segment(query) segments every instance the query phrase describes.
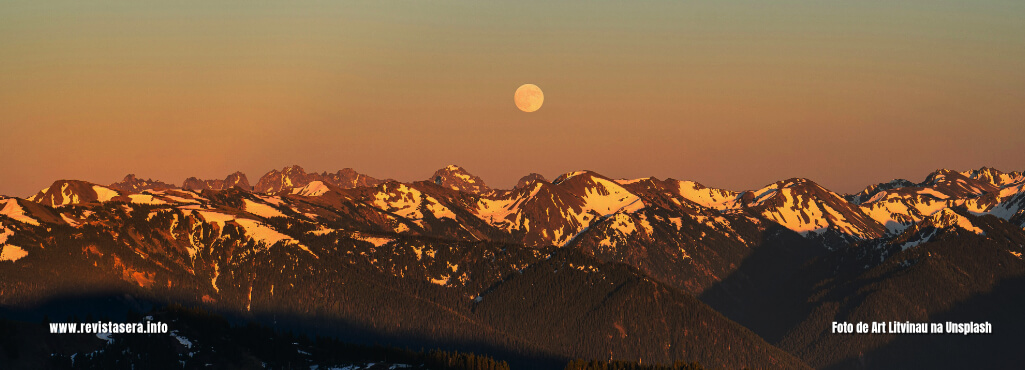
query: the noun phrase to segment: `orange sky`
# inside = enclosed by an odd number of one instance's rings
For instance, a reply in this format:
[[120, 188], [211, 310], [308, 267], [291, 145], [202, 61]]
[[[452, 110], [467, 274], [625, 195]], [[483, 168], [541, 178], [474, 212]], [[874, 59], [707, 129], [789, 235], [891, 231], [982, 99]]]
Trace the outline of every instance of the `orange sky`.
[[[1025, 170], [1025, 166], [1025, 3], [1014, 1], [919, 1], [900, 2], [751, 1], [683, 3], [679, 2], [420, 2], [256, 2], [211, 4], [207, 2], [3, 2], [0, 9], [0, 194], [27, 196], [63, 177], [109, 184], [129, 173], [179, 184], [187, 177], [220, 178], [240, 169], [254, 182], [266, 171], [297, 163], [315, 172], [351, 167], [374, 177], [419, 181], [447, 164], [459, 164], [496, 187], [511, 187], [520, 176], [536, 171], [550, 178], [571, 170], [590, 169], [614, 178], [654, 176], [694, 180], [716, 188], [749, 189], [788, 177], [808, 177], [838, 192], [853, 192], [870, 183], [903, 177], [918, 181], [935, 168], [969, 169], [985, 165], [1007, 170]], [[542, 87], [546, 104], [536, 113], [522, 113], [513, 105], [512, 92], [526, 82]]]

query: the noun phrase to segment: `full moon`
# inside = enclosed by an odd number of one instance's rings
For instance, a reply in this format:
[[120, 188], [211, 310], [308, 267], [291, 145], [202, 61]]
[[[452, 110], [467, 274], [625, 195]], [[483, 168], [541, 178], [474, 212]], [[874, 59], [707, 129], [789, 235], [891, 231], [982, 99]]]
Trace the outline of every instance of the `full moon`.
[[543, 93], [539, 87], [533, 84], [524, 84], [515, 91], [514, 98], [514, 102], [519, 109], [524, 112], [533, 112], [537, 110], [542, 106], [544, 99]]

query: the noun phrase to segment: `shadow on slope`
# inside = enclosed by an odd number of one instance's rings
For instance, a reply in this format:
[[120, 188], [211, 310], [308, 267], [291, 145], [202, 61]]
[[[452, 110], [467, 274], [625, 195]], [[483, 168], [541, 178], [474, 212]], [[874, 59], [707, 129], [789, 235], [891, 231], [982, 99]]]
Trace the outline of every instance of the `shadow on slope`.
[[[18, 308], [0, 307], [0, 332], [5, 339], [0, 345], [0, 368], [13, 364], [30, 368], [35, 364], [46, 364], [46, 359], [54, 354], [69, 355], [76, 353], [88, 352], [103, 342], [94, 334], [50, 334], [48, 322], [68, 322], [84, 323], [95, 322], [147, 322], [141, 316], [157, 312], [160, 316], [153, 320], [168, 323], [171, 331], [181, 329], [167, 321], [177, 318], [167, 313], [181, 311], [176, 303], [142, 298], [118, 292], [57, 296], [31, 307]], [[483, 342], [441, 339], [419, 335], [397, 335], [373, 329], [364, 324], [343, 319], [294, 314], [242, 315], [233, 311], [213, 309], [198, 305], [185, 310], [196, 310], [224, 322], [226, 326], [220, 327], [221, 334], [208, 332], [206, 337], [221, 337], [229, 334], [229, 330], [257, 325], [273, 331], [273, 336], [323, 338], [356, 345], [375, 346], [385, 344], [393, 348], [413, 351], [427, 349], [481, 353], [508, 361], [516, 368], [560, 369], [565, 365], [566, 359], [522, 348], [515, 350]], [[146, 334], [116, 334], [113, 336], [128, 339]], [[217, 352], [226, 346], [222, 343], [205, 349]]]
[[943, 369], [994, 368], [1013, 368], [1025, 363], [1025, 353], [1022, 349], [1025, 330], [1025, 318], [1020, 311], [1025, 305], [1025, 275], [1000, 281], [990, 292], [980, 294], [959, 303], [946, 312], [930, 316], [930, 322], [943, 323], [989, 322], [992, 326], [993, 334], [903, 334], [884, 346], [869, 352], [860, 358], [846, 360], [828, 368], [836, 370], [847, 369], [899, 369], [920, 368]]
[[813, 277], [821, 275], [821, 271], [816, 271], [815, 262], [827, 255], [827, 250], [822, 246], [778, 225], [762, 233], [762, 240], [744, 260], [739, 267], [726, 278], [703, 292], [699, 299], [732, 320], [750, 329], [770, 343], [775, 343], [810, 313], [810, 308], [806, 303], [808, 294], [819, 279]]

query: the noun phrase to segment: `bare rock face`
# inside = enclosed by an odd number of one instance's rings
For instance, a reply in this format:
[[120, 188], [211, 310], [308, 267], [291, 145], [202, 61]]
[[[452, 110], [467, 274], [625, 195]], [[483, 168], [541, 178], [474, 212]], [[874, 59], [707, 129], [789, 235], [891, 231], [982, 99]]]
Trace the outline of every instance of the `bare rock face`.
[[307, 174], [303, 168], [297, 165], [283, 168], [282, 170], [272, 170], [260, 178], [255, 186], [254, 190], [263, 193], [274, 193], [295, 188], [304, 186], [314, 180]]
[[535, 181], [548, 182], [546, 178], [542, 175], [537, 173], [532, 173], [522, 177], [517, 183], [514, 189], [519, 189], [524, 187]]
[[376, 186], [384, 182], [384, 180], [380, 180], [357, 172], [351, 168], [345, 168], [332, 174], [331, 173], [313, 174], [322, 178], [320, 180], [326, 183], [345, 189], [360, 187]]
[[252, 189], [245, 174], [239, 171], [237, 171], [229, 175], [225, 178], [224, 183], [221, 189], [226, 189], [236, 187], [242, 188], [248, 190]]
[[143, 180], [138, 178], [133, 174], [128, 174], [122, 181], [111, 184], [109, 188], [118, 190], [129, 193], [140, 193], [146, 190], [163, 190], [176, 188], [174, 185], [155, 180], [149, 179]]
[[359, 173], [349, 167], [333, 173], [307, 173], [301, 166], [294, 165], [280, 170], [272, 170], [259, 179], [254, 190], [263, 193], [275, 193], [283, 191], [290, 191], [301, 188], [314, 181], [320, 181], [340, 188], [347, 189], [359, 187], [375, 186], [384, 182], [384, 181]]
[[223, 190], [237, 187], [246, 190], [252, 190], [252, 187], [249, 183], [245, 174], [238, 171], [229, 175], [223, 180], [203, 180], [193, 177], [186, 179], [182, 186], [182, 188], [190, 190]]
[[482, 179], [469, 173], [461, 167], [454, 165], [450, 165], [435, 172], [430, 181], [440, 186], [459, 191], [477, 194], [488, 194], [492, 190], [486, 185]]

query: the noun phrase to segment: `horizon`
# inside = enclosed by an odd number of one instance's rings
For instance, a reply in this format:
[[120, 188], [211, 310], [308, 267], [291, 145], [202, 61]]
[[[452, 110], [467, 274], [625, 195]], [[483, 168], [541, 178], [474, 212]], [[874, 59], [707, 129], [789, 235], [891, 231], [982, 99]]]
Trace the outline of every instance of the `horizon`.
[[[533, 173], [541, 174], [546, 180], [550, 182], [565, 174], [581, 171], [589, 171], [613, 180], [633, 180], [651, 178], [662, 180], [672, 179], [682, 181], [691, 181], [707, 187], [739, 192], [756, 190], [780, 181], [797, 178], [809, 180], [829, 190], [841, 195], [857, 194], [869, 186], [903, 179], [917, 184], [925, 180], [930, 174], [943, 170], [948, 170], [961, 173], [981, 170], [986, 168], [996, 170], [1002, 173], [1025, 173], [1021, 170], [1005, 169], [989, 166], [968, 169], [948, 168], [937, 168], [919, 177], [900, 177], [867, 183], [863, 186], [852, 191], [840, 191], [824, 184], [813, 178], [797, 176], [781, 177], [758, 186], [743, 188], [729, 188], [712, 185], [694, 179], [671, 176], [659, 176], [623, 177], [611, 176], [594, 170], [582, 169], [560, 172], [551, 176], [537, 172], [529, 172], [520, 176], [510, 184], [496, 185], [471, 170], [457, 164], [451, 164], [439, 167], [436, 171], [451, 166], [459, 167], [471, 174], [480, 177], [490, 188], [498, 190], [508, 190], [514, 188], [518, 180]], [[421, 178], [405, 179], [400, 179], [389, 176], [379, 176], [349, 167], [344, 167], [332, 170], [312, 170], [297, 164], [286, 166], [265, 171], [258, 177], [251, 177], [248, 172], [240, 170], [228, 172], [222, 176], [208, 177], [191, 176], [175, 181], [141, 175], [134, 173], [128, 173], [109, 182], [100, 182], [76, 178], [62, 178], [54, 180], [30, 194], [24, 195], [13, 195], [0, 192], [0, 196], [12, 197], [26, 199], [51, 186], [55, 181], [72, 180], [84, 181], [105, 187], [124, 180], [127, 176], [134, 176], [140, 180], [161, 182], [181, 188], [185, 180], [191, 177], [195, 177], [201, 180], [222, 180], [226, 177], [236, 172], [242, 173], [251, 184], [255, 186], [259, 179], [274, 171], [279, 171], [294, 166], [300, 167], [307, 173], [329, 174], [338, 172], [346, 168], [351, 169], [360, 174], [368, 176], [381, 180], [392, 180], [404, 183], [411, 183], [421, 181], [429, 181], [433, 172]]]

